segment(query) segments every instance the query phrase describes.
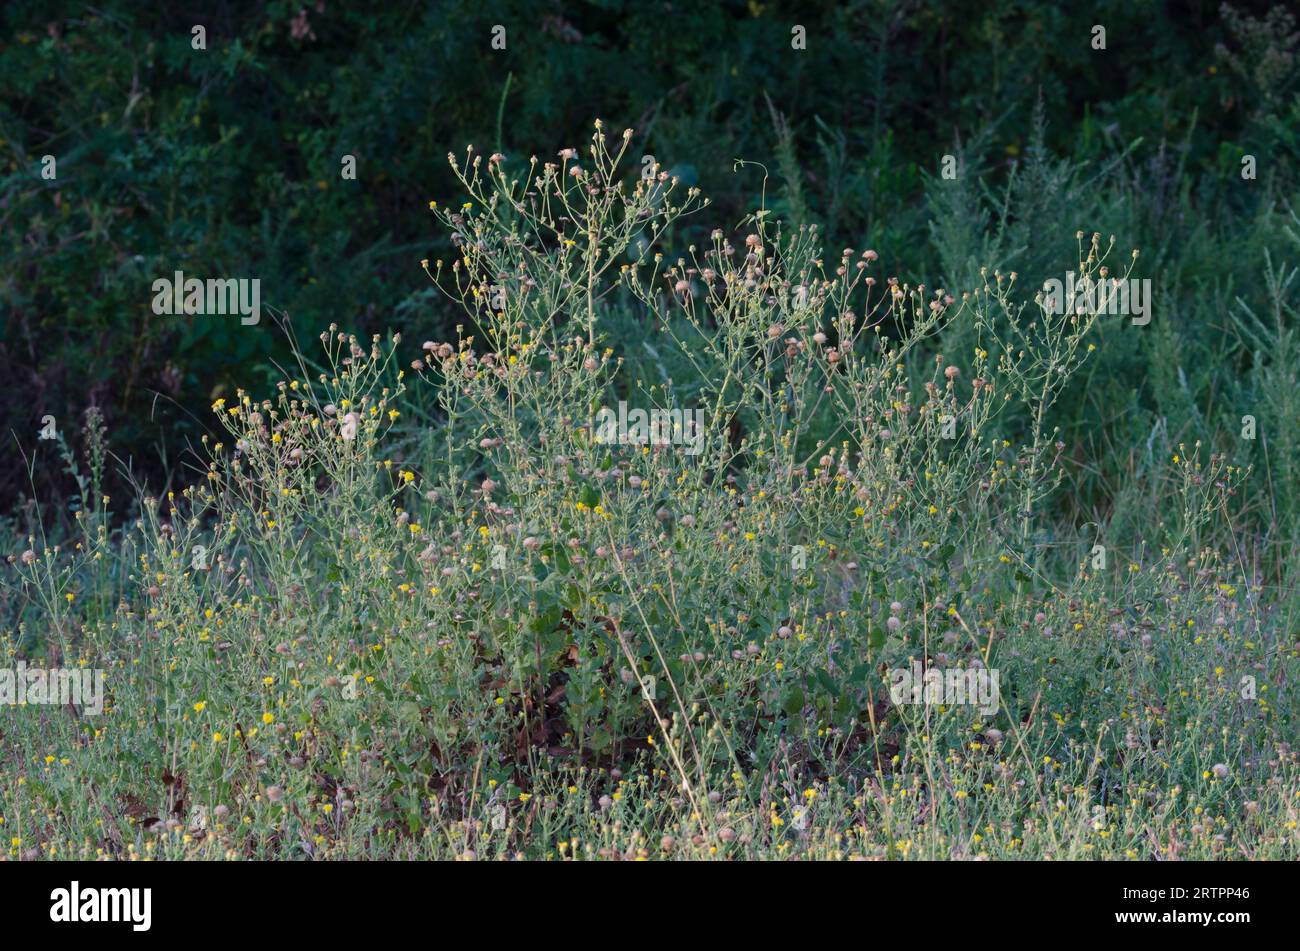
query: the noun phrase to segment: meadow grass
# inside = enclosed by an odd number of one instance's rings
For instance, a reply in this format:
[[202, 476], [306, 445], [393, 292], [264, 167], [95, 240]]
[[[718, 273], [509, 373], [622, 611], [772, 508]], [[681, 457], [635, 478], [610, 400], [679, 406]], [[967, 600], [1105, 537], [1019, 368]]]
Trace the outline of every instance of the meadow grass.
[[[1120, 447], [1104, 465], [1077, 439], [1079, 404], [1108, 348], [1130, 348], [1161, 325], [1048, 306], [1037, 281], [1069, 271], [1107, 282], [1136, 276], [1140, 256], [1095, 233], [1077, 233], [1072, 254], [1029, 282], [1013, 271], [965, 263], [954, 237], [947, 289], [879, 275], [874, 249], [824, 250], [816, 226], [784, 224], [764, 209], [685, 248], [679, 235], [711, 213], [705, 197], [656, 167], [626, 171], [629, 133], [611, 137], [598, 125], [588, 148], [512, 166], [499, 155], [449, 156], [464, 196], [430, 208], [458, 250], [453, 261], [422, 262], [432, 282], [465, 313], [454, 340], [410, 343], [397, 334], [362, 340], [332, 325], [269, 393], [238, 393], [209, 406], [225, 437], [205, 440], [188, 488], [124, 505], [101, 494], [108, 438], [92, 418], [85, 461], [63, 452], [82, 502], [69, 529], [32, 530], [2, 568], [8, 662], [105, 670], [105, 711], [31, 703], [0, 710], [0, 828], [8, 858], [365, 858], [1288, 859], [1297, 857], [1296, 673], [1293, 455], [1256, 468], [1238, 435]], [[996, 711], [961, 702], [897, 703], [891, 678], [917, 661], [936, 671], [998, 674]], [[1294, 348], [1285, 268], [1273, 271], [1277, 310], [1241, 316], [1265, 346]], [[618, 404], [703, 425], [603, 434], [598, 411]], [[1264, 409], [1295, 397], [1282, 367], [1260, 373]], [[1286, 446], [1277, 418], [1260, 408], [1261, 425]], [[1104, 496], [1104, 517], [1080, 500]]]

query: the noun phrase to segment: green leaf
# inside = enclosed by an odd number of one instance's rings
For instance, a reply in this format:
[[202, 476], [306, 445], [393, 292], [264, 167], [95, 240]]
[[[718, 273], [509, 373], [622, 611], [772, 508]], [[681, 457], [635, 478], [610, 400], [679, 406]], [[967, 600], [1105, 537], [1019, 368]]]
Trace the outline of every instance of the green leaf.
[[787, 690], [783, 696], [781, 706], [782, 710], [788, 715], [795, 716], [801, 712], [806, 702], [804, 693], [801, 687], [795, 686]]

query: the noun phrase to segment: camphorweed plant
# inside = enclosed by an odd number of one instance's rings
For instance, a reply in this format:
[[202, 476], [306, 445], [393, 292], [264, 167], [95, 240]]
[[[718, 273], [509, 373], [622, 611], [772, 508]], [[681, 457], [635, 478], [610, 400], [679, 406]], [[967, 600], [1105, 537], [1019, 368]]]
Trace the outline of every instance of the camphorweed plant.
[[[1051, 424], [1053, 403], [1090, 353], [1097, 314], [1061, 312], [1019, 296], [1015, 274], [992, 273], [975, 288], [934, 289], [873, 275], [874, 250], [822, 254], [815, 226], [787, 229], [761, 209], [730, 230], [695, 228], [708, 202], [655, 167], [621, 172], [630, 131], [612, 148], [599, 124], [587, 154], [529, 161], [517, 179], [504, 156], [451, 158], [465, 195], [433, 211], [452, 235], [456, 258], [424, 269], [464, 314], [455, 339], [404, 352], [399, 336], [363, 343], [331, 326], [320, 368], [303, 361], [271, 400], [242, 393], [212, 405], [227, 430], [196, 486], [143, 506], [135, 527], [114, 543], [131, 579], [97, 624], [64, 605], [80, 662], [109, 669], [110, 705], [99, 723], [47, 711], [17, 721], [27, 752], [6, 754], [0, 801], [16, 855], [629, 857], [684, 856], [1074, 857], [1295, 856], [1295, 705], [1282, 690], [1297, 653], [1233, 546], [1230, 500], [1252, 474], [1184, 446], [1165, 468], [1168, 499], [1136, 551], [1108, 548], [1098, 527], [1062, 524], [1052, 503], [1072, 460]], [[15, 559], [14, 590], [76, 591], [83, 568], [49, 551]], [[993, 696], [897, 691], [899, 670], [996, 688]], [[1079, 274], [1110, 280], [1099, 236], [1080, 246]], [[936, 340], [954, 325], [969, 328], [973, 353], [942, 354]]]

